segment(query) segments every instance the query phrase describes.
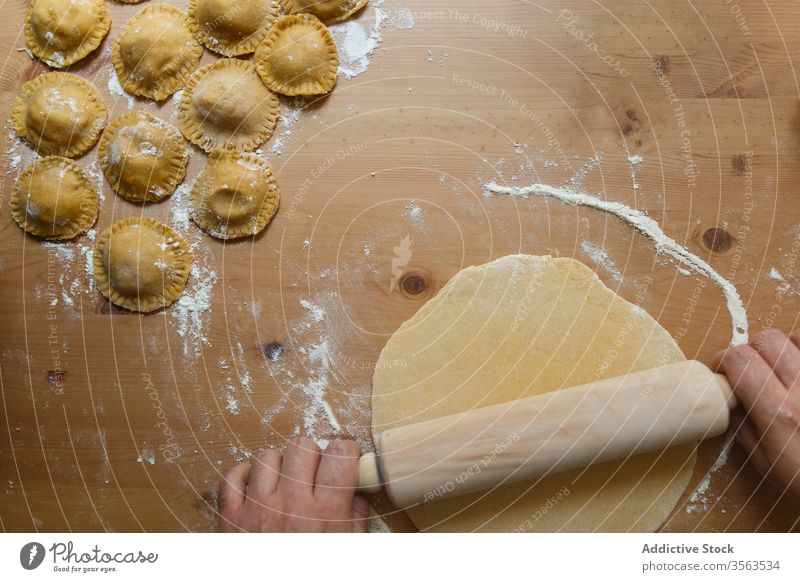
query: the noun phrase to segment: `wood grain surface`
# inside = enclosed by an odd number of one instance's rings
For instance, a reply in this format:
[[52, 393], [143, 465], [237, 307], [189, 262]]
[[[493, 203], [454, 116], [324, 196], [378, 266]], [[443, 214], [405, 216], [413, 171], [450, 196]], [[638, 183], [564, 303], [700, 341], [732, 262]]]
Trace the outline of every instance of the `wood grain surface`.
[[[436, 2], [387, 0], [383, 10], [411, 10], [415, 24], [409, 29], [386, 23], [367, 72], [339, 82], [331, 96], [307, 102], [294, 124], [283, 123], [263, 149], [272, 159], [282, 193], [281, 210], [263, 235], [236, 244], [222, 244], [190, 226], [188, 236], [199, 243], [199, 261], [217, 276], [208, 306], [195, 313], [202, 344], [172, 308], [145, 318], [111, 307], [90, 284], [82, 254], [92, 243], [84, 237], [57, 249], [25, 235], [9, 216], [9, 196], [16, 176], [31, 157], [5, 128], [0, 173], [0, 524], [5, 531], [205, 531], [215, 528], [215, 490], [222, 472], [265, 446], [282, 446], [287, 436], [308, 430], [320, 439], [349, 435], [369, 444], [371, 369], [390, 334], [462, 268], [516, 252], [573, 256], [595, 268], [606, 284], [656, 317], [676, 338], [687, 356], [705, 361], [731, 340], [731, 322], [718, 287], [655, 253], [652, 243], [612, 216], [551, 201], [485, 197], [484, 183], [573, 185], [644, 210], [672, 237], [706, 260], [737, 287], [747, 307], [752, 333], [770, 327], [797, 327], [800, 243], [798, 73], [794, 65], [800, 57], [800, 18], [794, 1], [663, 0]], [[760, 480], [737, 447], [715, 472], [723, 440], [703, 442], [691, 487], [663, 528], [668, 531], [786, 531], [798, 528], [800, 507]], [[5, 120], [20, 84], [44, 72], [23, 50], [22, 26], [27, 1], [0, 0], [0, 109]], [[70, 69], [98, 84], [107, 99], [112, 119], [128, 109], [128, 100], [108, 92], [109, 47], [129, 17], [143, 6], [109, 2], [113, 30], [99, 50]], [[119, 218], [141, 214], [175, 223], [175, 199], [143, 207], [121, 200], [104, 183], [97, 233]], [[159, 105], [138, 100], [132, 105], [171, 119], [176, 105], [170, 99]], [[406, 236], [411, 258], [392, 280], [392, 258]], [[378, 502], [394, 530], [414, 530], [404, 515]], [[592, 245], [604, 249], [622, 276], [593, 261]], [[188, 185], [202, 167], [206, 155], [192, 147]], [[325, 397], [338, 422], [332, 424], [314, 397], [327, 385]], [[78, 162], [87, 169], [96, 163], [96, 147]], [[187, 293], [197, 293], [198, 278], [191, 278]], [[372, 8], [356, 19], [368, 24]], [[708, 489], [689, 498], [699, 484]], [[203, 63], [217, 59], [206, 50]]]

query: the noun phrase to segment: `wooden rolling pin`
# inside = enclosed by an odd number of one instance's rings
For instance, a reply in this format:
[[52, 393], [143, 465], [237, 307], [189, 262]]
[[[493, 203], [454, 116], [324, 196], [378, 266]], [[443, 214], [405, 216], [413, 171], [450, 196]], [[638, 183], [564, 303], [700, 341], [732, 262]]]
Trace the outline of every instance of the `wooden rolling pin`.
[[388, 430], [375, 437], [376, 453], [367, 453], [360, 459], [359, 490], [373, 493], [384, 489], [397, 507], [405, 507], [577, 468], [700, 440], [725, 433], [729, 423], [729, 410], [737, 404], [725, 376], [713, 373], [702, 363], [690, 360], [632, 374], [621, 376]]

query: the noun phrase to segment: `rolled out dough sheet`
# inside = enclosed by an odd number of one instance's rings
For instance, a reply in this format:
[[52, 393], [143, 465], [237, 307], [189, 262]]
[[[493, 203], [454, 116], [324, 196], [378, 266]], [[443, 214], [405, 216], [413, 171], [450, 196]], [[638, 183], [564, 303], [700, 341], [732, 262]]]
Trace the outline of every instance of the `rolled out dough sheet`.
[[[431, 300], [397, 330], [382, 351], [373, 379], [373, 434], [399, 426], [662, 365], [686, 359], [669, 333], [643, 310], [618, 296], [604, 285], [592, 270], [574, 259], [515, 255], [461, 271]], [[694, 445], [686, 445], [604, 464], [409, 508], [410, 519], [423, 531], [653, 531], [669, 516], [689, 481], [696, 460]]]

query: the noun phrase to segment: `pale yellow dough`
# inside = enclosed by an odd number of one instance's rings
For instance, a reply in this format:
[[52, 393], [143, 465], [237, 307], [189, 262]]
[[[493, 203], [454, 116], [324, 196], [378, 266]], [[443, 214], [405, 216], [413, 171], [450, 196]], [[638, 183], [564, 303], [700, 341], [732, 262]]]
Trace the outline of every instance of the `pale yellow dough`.
[[253, 52], [279, 16], [277, 0], [189, 0], [188, 13], [193, 31], [197, 39], [207, 48], [224, 56], [232, 57]]
[[188, 16], [181, 10], [165, 4], [153, 4], [147, 6], [130, 19], [114, 43], [112, 50], [112, 60], [121, 85], [130, 94], [161, 101], [182, 87], [198, 65], [204, 49], [193, 36]]
[[338, 55], [335, 43], [326, 26], [315, 17], [308, 14], [281, 16], [256, 50], [254, 61], [259, 74], [268, 88], [275, 92], [288, 96], [325, 94], [332, 90], [336, 82], [338, 66]]
[[170, 305], [182, 293], [191, 270], [192, 258], [189, 246], [184, 239], [169, 227], [153, 219], [140, 217], [134, 217], [116, 221], [98, 237], [93, 256], [93, 268], [95, 280], [102, 294], [113, 303], [132, 311], [151, 312]]
[[54, 240], [67, 240], [87, 231], [94, 223], [97, 217], [99, 208], [98, 195], [89, 177], [74, 161], [64, 157], [50, 156], [34, 161], [18, 178], [11, 197], [11, 214], [21, 228], [32, 235]]
[[[662, 365], [685, 359], [674, 339], [651, 316], [606, 288], [591, 269], [572, 259], [516, 255], [461, 271], [391, 337], [381, 354], [373, 379], [373, 433], [412, 423]], [[690, 479], [696, 458], [694, 444], [550, 476], [535, 482], [523, 482], [418, 506], [407, 511], [416, 525], [423, 531], [652, 531], [659, 527], [674, 508]]]
[[188, 146], [177, 129], [146, 111], [133, 111], [124, 114], [112, 122], [102, 136], [98, 148], [98, 157], [100, 165], [113, 190], [122, 197], [132, 202], [159, 201], [169, 196], [183, 179], [188, 158]]
[[22, 86], [12, 109], [12, 123], [17, 134], [23, 139], [41, 156], [56, 155], [68, 157], [76, 157], [82, 155], [94, 145], [107, 122], [107, 109], [100, 93], [94, 85], [77, 75], [61, 72], [53, 72], [35, 78]]
[[282, 0], [282, 4], [286, 13], [309, 13], [315, 16], [328, 25], [346, 20], [348, 18], [367, 4], [367, 0]]
[[108, 33], [111, 25], [111, 19], [105, 0], [32, 0], [24, 28], [26, 43], [32, 54], [50, 66], [57, 68], [64, 68], [80, 60], [96, 49]]
[[223, 239], [230, 239], [256, 235], [267, 225], [277, 210], [279, 202], [279, 192], [269, 162], [256, 154], [245, 152], [214, 152], [209, 158], [207, 165], [194, 184], [191, 196], [191, 215], [196, 224], [212, 236]]
[[279, 102], [277, 96], [266, 88], [259, 78], [252, 63], [237, 59], [222, 59], [197, 71], [188, 81], [179, 106], [180, 130], [191, 141], [208, 152], [219, 150], [254, 150], [271, 135], [279, 115]]

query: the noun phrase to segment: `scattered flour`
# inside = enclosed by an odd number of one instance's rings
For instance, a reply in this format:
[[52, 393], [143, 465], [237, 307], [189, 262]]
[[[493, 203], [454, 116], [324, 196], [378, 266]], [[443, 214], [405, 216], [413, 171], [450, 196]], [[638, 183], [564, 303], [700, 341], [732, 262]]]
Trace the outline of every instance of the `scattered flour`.
[[688, 502], [694, 505], [687, 504], [686, 509], [687, 513], [692, 513], [698, 509], [707, 510], [709, 501], [707, 495], [713, 476], [717, 472], [726, 464], [735, 440], [735, 432], [729, 431], [726, 435], [721, 451], [717, 458], [707, 472], [703, 479], [689, 497]]
[[588, 175], [597, 167], [601, 164], [605, 156], [604, 152], [598, 152], [586, 161], [575, 173], [570, 180], [572, 188], [577, 189], [583, 186], [583, 180]]
[[195, 261], [192, 267], [190, 279], [184, 292], [171, 308], [169, 312], [171, 316], [177, 323], [177, 333], [184, 341], [183, 356], [201, 355], [202, 347], [212, 345], [206, 335], [209, 323], [212, 300], [212, 291], [218, 279], [216, 271], [207, 266], [198, 263], [201, 259], [193, 248]]
[[125, 98], [127, 102], [128, 109], [132, 109], [135, 103], [135, 97], [127, 93], [122, 87], [115, 69], [113, 65], [108, 68], [107, 74], [108, 78], [107, 87], [109, 94], [113, 96]]
[[172, 97], [173, 107], [170, 113], [170, 121], [174, 122], [177, 119], [179, 111], [179, 105], [184, 93], [184, 89], [181, 89], [173, 93]]
[[[302, 410], [302, 423], [294, 427], [294, 435], [304, 434], [314, 439], [322, 449], [326, 446], [331, 438], [345, 435], [358, 439], [366, 451], [371, 444], [368, 428], [364, 426], [364, 416], [369, 409], [368, 386], [361, 398], [356, 395], [361, 389], [350, 389], [343, 406], [338, 406], [335, 412], [329, 400], [330, 391], [346, 384], [338, 367], [349, 362], [341, 353], [338, 342], [341, 340], [343, 313], [335, 311], [341, 307], [338, 295], [335, 291], [326, 291], [317, 295], [314, 301], [301, 300], [300, 304], [306, 315], [288, 323], [294, 349], [290, 352], [281, 350], [272, 352], [266, 363], [270, 376], [281, 387], [282, 395], [262, 416], [262, 421], [268, 428], [276, 416], [287, 410]], [[295, 373], [295, 366], [300, 366], [300, 373]], [[290, 354], [297, 358], [293, 364]]]
[[616, 282], [621, 283], [623, 280], [623, 276], [613, 261], [609, 256], [606, 250], [587, 241], [581, 241], [580, 246], [582, 251], [597, 265], [605, 270]]
[[156, 462], [156, 456], [152, 450], [146, 449], [142, 449], [141, 453], [137, 458], [137, 463], [147, 463], [153, 466]]
[[392, 533], [391, 529], [381, 516], [371, 512], [368, 522], [368, 533]]
[[772, 266], [770, 270], [769, 277], [771, 280], [779, 282], [784, 283], [786, 282], [784, 278], [781, 274], [776, 268], [777, 267]]
[[414, 27], [413, 13], [407, 8], [401, 7], [385, 8], [385, 0], [375, 0], [368, 4], [361, 16], [329, 27], [338, 49], [340, 62], [338, 73], [344, 77], [350, 79], [367, 71], [370, 63], [370, 57], [382, 42], [382, 28], [387, 25], [399, 29], [409, 29]]
[[416, 202], [412, 202], [406, 206], [407, 215], [408, 217], [416, 227], [421, 227], [425, 225], [425, 222], [423, 210]]
[[198, 229], [191, 226], [189, 215], [189, 194], [192, 187], [188, 184], [181, 184], [170, 199], [170, 214], [172, 227], [185, 238], [193, 252], [193, 263], [190, 277], [185, 290], [179, 298], [169, 309], [168, 313], [177, 322], [177, 334], [183, 341], [183, 352], [185, 357], [201, 355], [202, 346], [211, 346], [207, 333], [210, 322], [213, 290], [218, 280], [217, 272], [212, 266], [213, 256], [207, 242], [203, 240], [203, 235]]
[[309, 311], [312, 318], [314, 322], [318, 323], [324, 320], [326, 314], [325, 310], [314, 304], [304, 299], [300, 299], [300, 304], [305, 310]]
[[637, 180], [636, 172], [641, 165], [644, 161], [644, 156], [637, 154], [628, 157], [628, 161], [631, 165], [631, 172], [630, 176], [632, 181], [634, 190], [639, 190], [640, 186]]
[[732, 321], [732, 337], [730, 345], [739, 345], [748, 342], [748, 325], [747, 315], [740, 296], [734, 285], [724, 278], [705, 261], [666, 235], [656, 221], [641, 212], [621, 203], [604, 200], [584, 193], [542, 184], [536, 184], [522, 188], [501, 186], [493, 182], [485, 185], [485, 189], [488, 195], [503, 195], [524, 198], [532, 196], [552, 197], [570, 205], [577, 205], [591, 207], [615, 215], [653, 241], [657, 252], [665, 254], [689, 268], [709, 278], [722, 289]]
[[[281, 97], [281, 109], [279, 119], [279, 124], [273, 136], [269, 151], [275, 156], [282, 155], [284, 147], [292, 140], [297, 130], [294, 126], [300, 118], [303, 111], [309, 102], [305, 97], [300, 96], [291, 98]], [[261, 154], [260, 149], [257, 153]]]
[[282, 137], [279, 136], [274, 139], [272, 144], [270, 150], [273, 155], [278, 156], [282, 155], [283, 150], [284, 142]]
[[226, 409], [233, 415], [238, 415], [240, 411], [239, 403], [232, 394], [227, 394], [227, 402]]
[[191, 188], [190, 184], [184, 183], [177, 187], [171, 198], [170, 212], [172, 225], [175, 229], [183, 234], [190, 228], [189, 199]]
[[86, 173], [95, 180], [96, 190], [98, 194], [98, 198], [101, 204], [106, 200], [103, 190], [104, 180], [104, 175], [100, 167], [98, 158], [95, 152], [94, 158], [90, 164], [85, 169]]

